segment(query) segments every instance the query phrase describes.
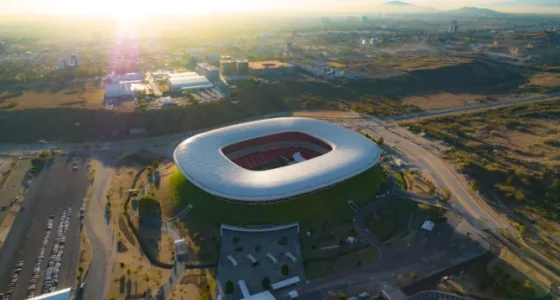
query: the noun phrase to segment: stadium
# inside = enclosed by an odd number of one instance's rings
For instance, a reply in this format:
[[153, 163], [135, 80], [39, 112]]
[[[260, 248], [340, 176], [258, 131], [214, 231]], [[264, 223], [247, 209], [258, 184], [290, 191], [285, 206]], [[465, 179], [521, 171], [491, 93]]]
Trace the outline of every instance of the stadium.
[[267, 203], [280, 201], [311, 193], [329, 187], [363, 173], [376, 165], [380, 158], [380, 150], [376, 144], [360, 134], [329, 122], [305, 118], [275, 118], [230, 126], [202, 133], [183, 141], [174, 151], [174, 159], [179, 170], [190, 182], [207, 193], [223, 199], [240, 203]]

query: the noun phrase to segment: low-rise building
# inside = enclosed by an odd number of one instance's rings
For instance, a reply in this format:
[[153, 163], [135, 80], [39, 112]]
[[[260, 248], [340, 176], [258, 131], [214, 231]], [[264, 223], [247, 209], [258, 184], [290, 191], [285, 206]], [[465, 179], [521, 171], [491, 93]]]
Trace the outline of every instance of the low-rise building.
[[215, 87], [206, 77], [198, 75], [199, 74], [192, 72], [187, 73], [175, 74], [175, 76], [170, 76], [169, 83], [170, 91], [177, 92], [177, 91], [192, 90], [208, 88]]
[[249, 62], [249, 74], [255, 76], [278, 75], [288, 74], [295, 73], [296, 70], [294, 65], [288, 63], [277, 61], [256, 61], [254, 62]]
[[198, 75], [206, 77], [208, 80], [213, 82], [219, 80], [220, 78], [220, 69], [213, 65], [206, 63], [198, 63], [195, 70]]

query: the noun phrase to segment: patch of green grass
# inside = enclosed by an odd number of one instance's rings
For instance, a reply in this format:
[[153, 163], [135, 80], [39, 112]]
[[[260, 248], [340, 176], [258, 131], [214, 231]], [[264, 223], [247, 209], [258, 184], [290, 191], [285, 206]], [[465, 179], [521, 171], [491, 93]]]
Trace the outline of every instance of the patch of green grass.
[[366, 217], [366, 225], [372, 234], [376, 235], [380, 240], [384, 241], [403, 232], [408, 230], [408, 221], [410, 215], [418, 210], [418, 205], [414, 202], [409, 200], [398, 198], [389, 199], [386, 209], [380, 210], [376, 213], [371, 214]]
[[305, 263], [305, 273], [307, 279], [314, 279], [323, 277], [335, 272], [343, 270], [351, 269], [366, 265], [378, 259], [379, 253], [375, 247], [369, 247], [336, 258], [328, 259], [328, 260]]
[[380, 168], [374, 167], [351, 179], [324, 190], [297, 198], [274, 204], [264, 205], [249, 205], [230, 202], [220, 199], [200, 189], [190, 182], [178, 171], [171, 175], [170, 182], [170, 189], [178, 196], [180, 205], [185, 206], [192, 202], [193, 209], [188, 216], [188, 223], [204, 226], [213, 226], [218, 228], [220, 224], [244, 225], [255, 224], [284, 224], [297, 221], [304, 226], [319, 220], [335, 217], [340, 218], [351, 216], [351, 212], [347, 205], [347, 200], [352, 200], [360, 206], [373, 199], [380, 187], [386, 180], [386, 176]]
[[393, 172], [393, 175], [396, 180], [397, 185], [400, 189], [404, 190], [408, 190], [408, 185], [404, 176], [404, 173], [402, 172]]

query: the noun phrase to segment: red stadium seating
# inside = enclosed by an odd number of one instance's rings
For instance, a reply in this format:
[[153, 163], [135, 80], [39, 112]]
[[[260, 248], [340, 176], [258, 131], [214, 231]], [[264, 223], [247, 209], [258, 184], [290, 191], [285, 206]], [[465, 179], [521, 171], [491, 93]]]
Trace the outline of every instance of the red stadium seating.
[[297, 132], [286, 132], [284, 133], [276, 134], [257, 138], [240, 142], [223, 148], [222, 151], [225, 155], [235, 152], [252, 147], [264, 145], [269, 144], [280, 141], [301, 141], [308, 142], [323, 148], [327, 150], [333, 150], [327, 143], [303, 133]]

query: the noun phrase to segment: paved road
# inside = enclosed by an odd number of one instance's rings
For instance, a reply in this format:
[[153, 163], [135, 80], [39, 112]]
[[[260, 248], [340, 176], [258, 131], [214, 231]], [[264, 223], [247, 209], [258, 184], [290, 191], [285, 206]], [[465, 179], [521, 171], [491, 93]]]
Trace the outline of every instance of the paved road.
[[560, 93], [551, 93], [551, 94], [528, 96], [509, 99], [490, 102], [475, 103], [471, 104], [446, 108], [419, 112], [387, 117], [383, 119], [386, 121], [398, 121], [421, 118], [434, 117], [444, 115], [456, 114], [473, 112], [479, 110], [489, 109], [519, 104], [546, 101], [552, 100], [560, 98]]

